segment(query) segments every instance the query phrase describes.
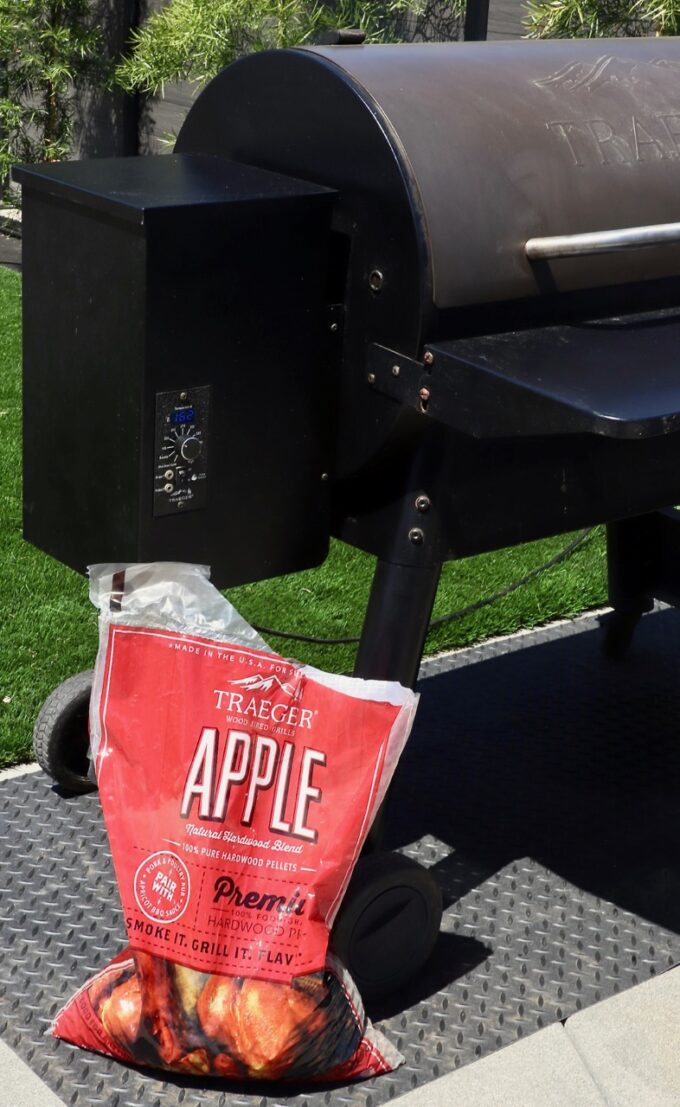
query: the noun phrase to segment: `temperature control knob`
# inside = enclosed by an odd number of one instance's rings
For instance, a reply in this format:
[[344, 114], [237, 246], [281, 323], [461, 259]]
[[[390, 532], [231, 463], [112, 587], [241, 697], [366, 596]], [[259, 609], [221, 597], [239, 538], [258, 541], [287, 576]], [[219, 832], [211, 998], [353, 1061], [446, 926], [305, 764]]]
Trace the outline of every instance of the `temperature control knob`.
[[200, 439], [193, 435], [185, 438], [181, 443], [180, 451], [182, 457], [186, 462], [191, 463], [195, 461], [200, 456], [202, 449], [202, 443]]

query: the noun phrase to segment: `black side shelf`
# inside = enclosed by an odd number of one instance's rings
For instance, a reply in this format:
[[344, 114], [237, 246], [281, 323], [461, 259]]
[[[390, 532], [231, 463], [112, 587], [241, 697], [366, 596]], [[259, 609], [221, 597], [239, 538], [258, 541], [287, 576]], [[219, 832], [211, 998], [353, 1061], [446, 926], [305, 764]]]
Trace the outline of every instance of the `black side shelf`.
[[668, 434], [680, 429], [680, 310], [660, 313], [439, 342], [425, 346], [428, 367], [380, 347], [372, 346], [369, 359], [373, 387], [468, 435], [479, 439], [588, 433], [622, 439], [637, 439]]

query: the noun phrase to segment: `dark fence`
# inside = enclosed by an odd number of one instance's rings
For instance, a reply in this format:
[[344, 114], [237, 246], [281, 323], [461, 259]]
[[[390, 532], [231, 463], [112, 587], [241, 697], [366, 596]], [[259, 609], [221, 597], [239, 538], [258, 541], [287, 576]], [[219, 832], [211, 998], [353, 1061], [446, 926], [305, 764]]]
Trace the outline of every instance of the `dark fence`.
[[[120, 90], [109, 91], [92, 88], [80, 93], [76, 99], [74, 157], [99, 157], [137, 154], [139, 146], [139, 97], [127, 95]], [[129, 38], [130, 29], [136, 26], [151, 7], [142, 0], [91, 0], [98, 23], [103, 33], [106, 51], [112, 58], [120, 54]]]
[[[109, 156], [133, 154], [138, 152], [161, 153], [168, 149], [167, 140], [177, 133], [195, 95], [196, 87], [187, 81], [167, 85], [163, 95], [152, 98], [130, 97], [120, 92], [89, 92], [79, 97], [74, 153], [76, 157]], [[147, 14], [164, 6], [165, 0], [93, 0], [97, 7], [101, 25], [104, 29], [109, 51], [118, 53], [126, 41], [131, 26], [135, 26]], [[490, 40], [522, 37], [523, 29], [522, 22], [526, 9], [525, 0], [490, 0], [488, 15], [488, 36]], [[430, 41], [463, 37], [461, 24], [447, 16], [443, 7], [435, 1], [427, 5], [424, 17], [411, 25], [408, 37]]]

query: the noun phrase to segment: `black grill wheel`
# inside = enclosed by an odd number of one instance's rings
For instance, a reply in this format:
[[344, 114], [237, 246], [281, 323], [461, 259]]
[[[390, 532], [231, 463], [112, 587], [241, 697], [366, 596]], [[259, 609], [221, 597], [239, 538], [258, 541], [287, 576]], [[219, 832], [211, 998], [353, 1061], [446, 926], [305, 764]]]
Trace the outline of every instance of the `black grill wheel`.
[[95, 790], [96, 786], [88, 775], [90, 763], [90, 748], [88, 728], [89, 705], [93, 680], [93, 670], [87, 670], [70, 677], [55, 688], [45, 701], [36, 721], [33, 734], [33, 747], [35, 758], [42, 769], [67, 791], [74, 794], [82, 794]]
[[332, 931], [331, 942], [332, 948], [349, 970], [363, 998], [367, 1001], [378, 999], [400, 989], [418, 973], [432, 952], [440, 930], [443, 907], [440, 887], [430, 872], [410, 858], [396, 853], [378, 852], [365, 855], [359, 859]]

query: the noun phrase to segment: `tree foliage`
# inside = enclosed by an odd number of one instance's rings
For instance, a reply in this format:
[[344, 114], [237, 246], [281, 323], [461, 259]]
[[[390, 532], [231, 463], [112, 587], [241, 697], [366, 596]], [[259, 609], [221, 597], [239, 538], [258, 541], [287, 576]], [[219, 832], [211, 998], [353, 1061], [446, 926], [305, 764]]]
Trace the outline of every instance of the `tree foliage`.
[[67, 156], [70, 150], [72, 123], [72, 98], [74, 87], [102, 70], [98, 55], [100, 36], [93, 22], [90, 0], [0, 0], [0, 196], [6, 193], [10, 165], [22, 161], [57, 161]]
[[[128, 91], [156, 92], [167, 82], [179, 79], [205, 82], [227, 64], [244, 54], [265, 49], [312, 43], [327, 28], [354, 27], [365, 30], [368, 41], [397, 41], [405, 36], [409, 23], [427, 14], [427, 0], [336, 0], [332, 4], [314, 0], [171, 0], [164, 8], [153, 14], [134, 35], [130, 55], [117, 67], [117, 80]], [[442, 0], [441, 7], [458, 18], [464, 7], [464, 0]]]

